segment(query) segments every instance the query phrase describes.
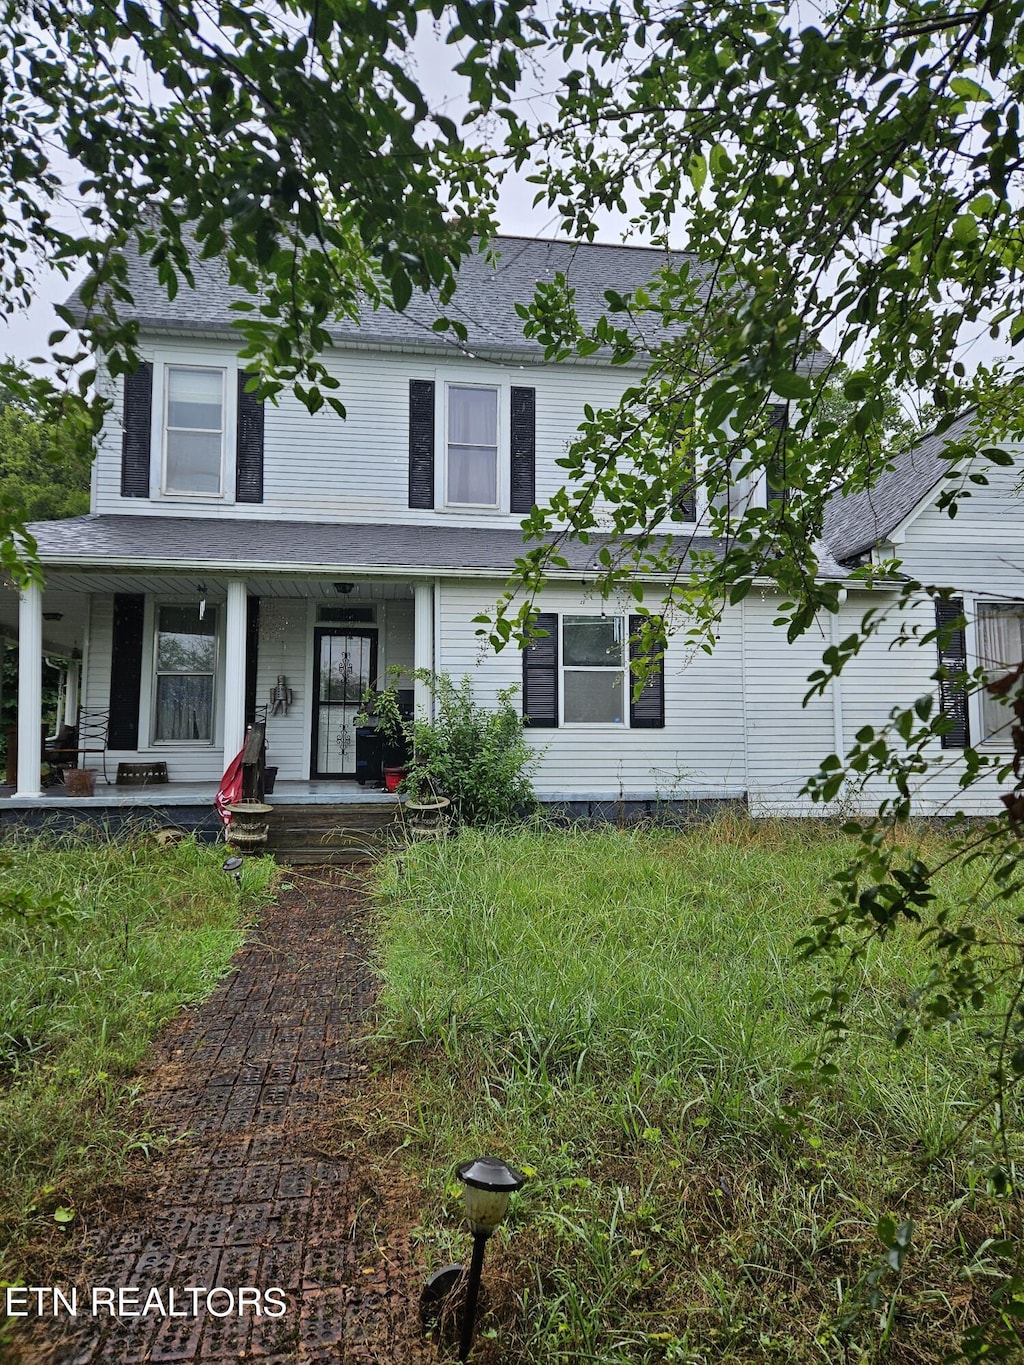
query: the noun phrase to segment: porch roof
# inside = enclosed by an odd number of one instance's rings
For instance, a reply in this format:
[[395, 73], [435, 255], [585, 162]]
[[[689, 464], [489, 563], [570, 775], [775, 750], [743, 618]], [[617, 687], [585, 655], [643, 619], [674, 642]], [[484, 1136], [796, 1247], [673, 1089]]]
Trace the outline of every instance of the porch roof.
[[[114, 569], [195, 569], [250, 572], [467, 577], [507, 576], [528, 546], [518, 529], [413, 524], [317, 523], [232, 517], [186, 517], [153, 515], [91, 514], [77, 518], [30, 525], [43, 566]], [[609, 539], [593, 535], [588, 545], [569, 539], [558, 550], [569, 566], [552, 572], [552, 577], [578, 577], [597, 572], [599, 552]], [[680, 536], [669, 539], [672, 554], [685, 562], [692, 550], [720, 551], [720, 543], [710, 538]]]

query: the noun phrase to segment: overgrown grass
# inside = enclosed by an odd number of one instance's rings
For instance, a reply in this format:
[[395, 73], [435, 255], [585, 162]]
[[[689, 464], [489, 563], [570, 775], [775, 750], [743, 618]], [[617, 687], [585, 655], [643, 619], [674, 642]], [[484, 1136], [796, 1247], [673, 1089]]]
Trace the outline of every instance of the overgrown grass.
[[94, 836], [6, 843], [0, 853], [0, 1280], [21, 1277], [36, 1257], [45, 1258], [91, 1192], [118, 1172], [127, 1155], [153, 1140], [140, 1126], [134, 1071], [158, 1028], [183, 1006], [206, 996], [227, 967], [259, 905], [269, 894], [274, 864], [264, 859], [247, 862], [241, 893], [222, 869], [223, 849], [199, 846], [193, 839], [165, 846], [142, 834], [116, 843]]
[[[818, 1036], [807, 1020], [809, 997], [831, 976], [828, 963], [798, 961], [792, 947], [828, 899], [830, 877], [851, 850], [842, 835], [818, 825], [786, 826], [730, 820], [688, 834], [559, 832], [464, 835], [444, 845], [412, 848], [382, 875], [376, 924], [382, 977], [381, 1036], [395, 1065], [387, 1123], [428, 1173], [422, 1237], [428, 1258], [441, 1262], [466, 1249], [451, 1172], [456, 1161], [489, 1149], [536, 1171], [519, 1201], [501, 1257], [488, 1261], [496, 1307], [479, 1358], [516, 1362], [940, 1361], [1008, 1273], [997, 1249], [1014, 1207], [987, 1195], [983, 1172], [993, 1159], [991, 1125], [965, 1122], [986, 1095], [987, 1069], [978, 1018], [931, 1028], [898, 1050], [891, 1039], [927, 964], [913, 932], [895, 935], [870, 960], [856, 985], [852, 1032], [838, 1053], [839, 1076], [828, 1085], [803, 1083], [793, 1061], [814, 1049]], [[915, 1221], [914, 1242], [901, 1272], [888, 1268], [876, 1225], [881, 1217]], [[979, 867], [949, 873], [943, 894], [955, 902], [982, 873]]]

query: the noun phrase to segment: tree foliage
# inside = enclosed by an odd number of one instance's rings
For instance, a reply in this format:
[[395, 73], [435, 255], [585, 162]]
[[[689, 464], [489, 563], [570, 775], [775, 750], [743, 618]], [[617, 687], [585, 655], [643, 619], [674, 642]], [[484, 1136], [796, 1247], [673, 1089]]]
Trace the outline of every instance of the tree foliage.
[[[89, 356], [98, 351], [114, 374], [134, 364], [135, 329], [122, 320], [130, 294], [122, 253], [139, 245], [171, 295], [191, 282], [190, 251], [226, 257], [231, 278], [252, 296], [238, 316], [240, 347], [270, 394], [289, 383], [310, 408], [341, 403], [322, 359], [332, 319], [369, 307], [403, 308], [417, 288], [437, 294], [439, 331], [461, 332], [445, 315], [459, 259], [494, 228], [496, 184], [506, 167], [526, 171], [568, 235], [591, 238], [608, 209], [628, 216], [646, 240], [681, 243], [643, 289], [606, 295], [604, 316], [581, 322], [570, 276], [545, 281], [521, 308], [524, 328], [549, 357], [643, 361], [617, 408], [589, 412], [565, 461], [566, 487], [527, 520], [530, 531], [553, 539], [523, 556], [517, 587], [487, 628], [499, 646], [522, 630], [564, 534], [612, 530], [600, 588], [643, 594], [642, 575], [664, 570], [670, 581], [668, 612], [710, 647], [722, 609], [767, 580], [779, 590], [791, 639], [838, 605], [838, 582], [818, 577], [824, 501], [834, 488], [868, 488], [894, 452], [886, 436], [893, 386], [932, 404], [940, 431], [969, 403], [979, 412], [972, 434], [949, 448], [950, 464], [1002, 459], [995, 442], [1024, 433], [1020, 387], [1003, 363], [971, 369], [962, 350], [966, 334], [987, 332], [1010, 352], [1024, 337], [1021, 103], [1024, 92], [1024, 0], [867, 0], [807, 8], [784, 0], [699, 0], [683, 5], [566, 0], [545, 14], [518, 0], [389, 0], [389, 4], [173, 5], [9, 3], [0, 26], [4, 99], [0, 112], [0, 306], [13, 313], [32, 296], [32, 260], [89, 272], [85, 319], [69, 314], [49, 345], [61, 372], [37, 396], [98, 421]], [[929, 868], [906, 857], [877, 825], [863, 830], [864, 853], [810, 939], [811, 951], [848, 945], [854, 965], [873, 937], [915, 924], [934, 953], [935, 977], [921, 1017], [946, 1023], [1006, 986], [974, 947], [983, 937], [969, 917], [957, 927], [929, 919]], [[825, 761], [814, 790], [824, 795], [848, 776], [885, 775], [894, 793], [882, 817], [903, 819], [943, 722], [925, 701]], [[993, 1035], [993, 1092], [1004, 1120], [1021, 1077], [1022, 956], [1012, 947], [1010, 1003]], [[463, 99], [458, 117], [433, 108], [413, 74], [418, 30], [433, 23], [448, 43]], [[678, 496], [698, 468], [709, 494], [700, 532], [717, 537], [726, 553], [692, 552], [683, 571], [664, 534], [679, 531]], [[1018, 890], [1017, 789], [1004, 817], [964, 850], [970, 855], [994, 848], [993, 895]], [[1021, 1277], [1008, 1280], [997, 1333], [966, 1343], [970, 1353], [1020, 1349], [1012, 1319], [1022, 1311]], [[781, 465], [793, 496], [764, 506], [731, 502], [729, 489]], [[557, 89], [539, 118], [519, 96], [525, 52], [549, 63]], [[877, 614], [855, 640], [829, 652], [811, 688], [825, 687], [880, 622]], [[6, 504], [0, 534], [7, 569], [30, 549]], [[840, 1028], [844, 993], [837, 984], [821, 1018]], [[953, 477], [941, 500], [952, 512], [972, 485]], [[81, 221], [70, 227], [63, 193], [71, 179]], [[983, 757], [967, 751], [965, 782], [983, 772]], [[993, 1179], [1012, 1187], [1008, 1148]], [[6, 383], [24, 396], [28, 381], [6, 368]], [[784, 428], [772, 419], [779, 399], [790, 405]]]

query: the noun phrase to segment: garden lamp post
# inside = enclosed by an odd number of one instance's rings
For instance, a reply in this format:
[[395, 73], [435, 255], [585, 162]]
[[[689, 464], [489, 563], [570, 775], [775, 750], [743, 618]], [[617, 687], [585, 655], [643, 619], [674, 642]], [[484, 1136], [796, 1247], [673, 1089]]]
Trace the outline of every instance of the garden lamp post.
[[240, 891], [241, 888], [243, 859], [237, 855], [226, 858], [222, 864], [222, 868], [224, 872], [233, 877]]
[[464, 1186], [465, 1214], [473, 1234], [473, 1253], [467, 1283], [460, 1338], [459, 1360], [465, 1362], [468, 1358], [472, 1344], [485, 1245], [491, 1235], [505, 1217], [511, 1193], [524, 1185], [525, 1177], [497, 1157], [484, 1156], [461, 1164], [456, 1171]]

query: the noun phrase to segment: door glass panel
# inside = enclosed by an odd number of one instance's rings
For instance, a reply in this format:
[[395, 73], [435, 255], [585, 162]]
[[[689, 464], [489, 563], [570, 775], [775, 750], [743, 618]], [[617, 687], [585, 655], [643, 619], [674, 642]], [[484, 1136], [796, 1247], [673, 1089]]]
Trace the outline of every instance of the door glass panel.
[[355, 718], [361, 707], [361, 699], [370, 682], [372, 641], [367, 637], [337, 634], [321, 636], [319, 641], [318, 674], [318, 717], [316, 751], [316, 772], [322, 776], [346, 776], [355, 774]]

